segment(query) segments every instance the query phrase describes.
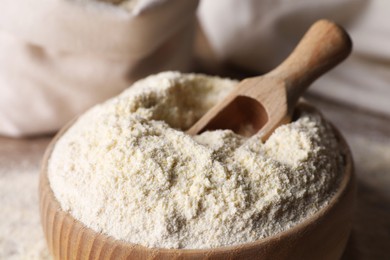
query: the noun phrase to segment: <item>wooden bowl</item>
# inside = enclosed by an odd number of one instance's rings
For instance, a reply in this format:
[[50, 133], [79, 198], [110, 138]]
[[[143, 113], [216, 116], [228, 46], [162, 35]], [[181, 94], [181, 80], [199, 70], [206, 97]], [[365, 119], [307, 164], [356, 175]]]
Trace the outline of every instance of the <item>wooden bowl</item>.
[[71, 123], [60, 131], [48, 146], [43, 160], [39, 188], [41, 221], [49, 249], [55, 259], [191, 259], [319, 259], [339, 259], [342, 254], [350, 233], [354, 204], [354, 198], [355, 188], [353, 172], [353, 164], [350, 151], [344, 139], [338, 131], [334, 129], [342, 150], [345, 164], [345, 171], [337, 191], [328, 204], [319, 211], [299, 224], [285, 231], [269, 237], [245, 244], [208, 249], [172, 249], [150, 248], [124, 242], [94, 231], [86, 227], [68, 213], [62, 210], [50, 187], [47, 172], [47, 163], [56, 142], [69, 127]]

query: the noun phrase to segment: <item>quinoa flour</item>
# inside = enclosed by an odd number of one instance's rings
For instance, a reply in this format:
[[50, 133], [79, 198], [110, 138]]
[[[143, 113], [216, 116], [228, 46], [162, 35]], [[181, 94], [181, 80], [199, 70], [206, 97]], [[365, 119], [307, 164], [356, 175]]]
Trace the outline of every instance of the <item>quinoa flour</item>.
[[58, 141], [49, 160], [48, 175], [51, 187], [63, 210], [68, 211], [75, 218], [94, 230], [128, 242], [150, 247], [171, 248], [210, 248], [249, 242], [281, 232], [297, 224], [327, 204], [337, 187], [339, 178], [343, 171], [342, 160], [337, 141], [330, 126], [315, 112], [303, 112], [296, 121], [279, 127], [264, 144], [257, 134], [247, 139], [228, 130], [209, 131], [193, 137], [185, 134], [183, 130], [187, 129], [209, 109], [227, 95], [237, 82], [232, 80], [196, 74], [182, 74], [178, 72], [164, 72], [139, 81], [120, 95], [92, 108], [79, 118]]

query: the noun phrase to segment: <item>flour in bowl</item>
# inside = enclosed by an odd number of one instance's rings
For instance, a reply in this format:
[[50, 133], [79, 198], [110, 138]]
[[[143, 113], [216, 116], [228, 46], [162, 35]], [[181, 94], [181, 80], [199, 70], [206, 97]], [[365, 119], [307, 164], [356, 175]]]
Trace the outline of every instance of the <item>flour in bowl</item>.
[[335, 135], [326, 121], [316, 112], [302, 112], [298, 119], [289, 124], [280, 126], [264, 144], [258, 135], [247, 138], [226, 130], [209, 131], [193, 137], [185, 134], [183, 130], [187, 129], [209, 109], [227, 95], [238, 82], [231, 80], [197, 74], [183, 74], [176, 72], [165, 72], [140, 80], [120, 95], [92, 108], [78, 119], [56, 143], [48, 164], [48, 175], [51, 187], [62, 208], [90, 228], [121, 240], [149, 247], [170, 248], [210, 248], [245, 243], [272, 235], [294, 226], [326, 205], [337, 188], [338, 182], [343, 171], [342, 158]]

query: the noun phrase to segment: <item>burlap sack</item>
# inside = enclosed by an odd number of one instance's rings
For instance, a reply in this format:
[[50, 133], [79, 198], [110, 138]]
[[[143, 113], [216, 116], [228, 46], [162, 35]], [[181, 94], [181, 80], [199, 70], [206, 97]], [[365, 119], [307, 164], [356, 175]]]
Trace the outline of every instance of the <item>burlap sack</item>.
[[[86, 0], [2, 0], [0, 10], [0, 135], [21, 136], [55, 131], [77, 114], [94, 104], [119, 93], [136, 79], [158, 71], [171, 69], [180, 70], [189, 70], [191, 63], [192, 40], [197, 0], [146, 0], [130, 1], [120, 6], [102, 1]], [[113, 0], [105, 0], [113, 2], [122, 2]]]

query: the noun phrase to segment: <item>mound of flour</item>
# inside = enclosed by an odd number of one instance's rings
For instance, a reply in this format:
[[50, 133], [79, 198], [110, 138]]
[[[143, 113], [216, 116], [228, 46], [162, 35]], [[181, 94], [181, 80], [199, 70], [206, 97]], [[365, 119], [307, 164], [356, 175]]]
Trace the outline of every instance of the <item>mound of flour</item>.
[[50, 158], [48, 172], [51, 187], [63, 210], [68, 211], [77, 219], [92, 229], [125, 241], [150, 247], [173, 248], [208, 248], [249, 242], [272, 235], [292, 227], [327, 204], [337, 186], [342, 169], [342, 161], [337, 142], [329, 125], [315, 112], [304, 112], [296, 121], [278, 128], [266, 142], [262, 143], [257, 135], [247, 138], [238, 135], [229, 130], [209, 131], [193, 137], [185, 134], [183, 130], [187, 129], [209, 109], [227, 95], [237, 82], [230, 80], [196, 74], [181, 74], [177, 72], [165, 72], [142, 79], [117, 97], [94, 107], [78, 119], [57, 143]]

